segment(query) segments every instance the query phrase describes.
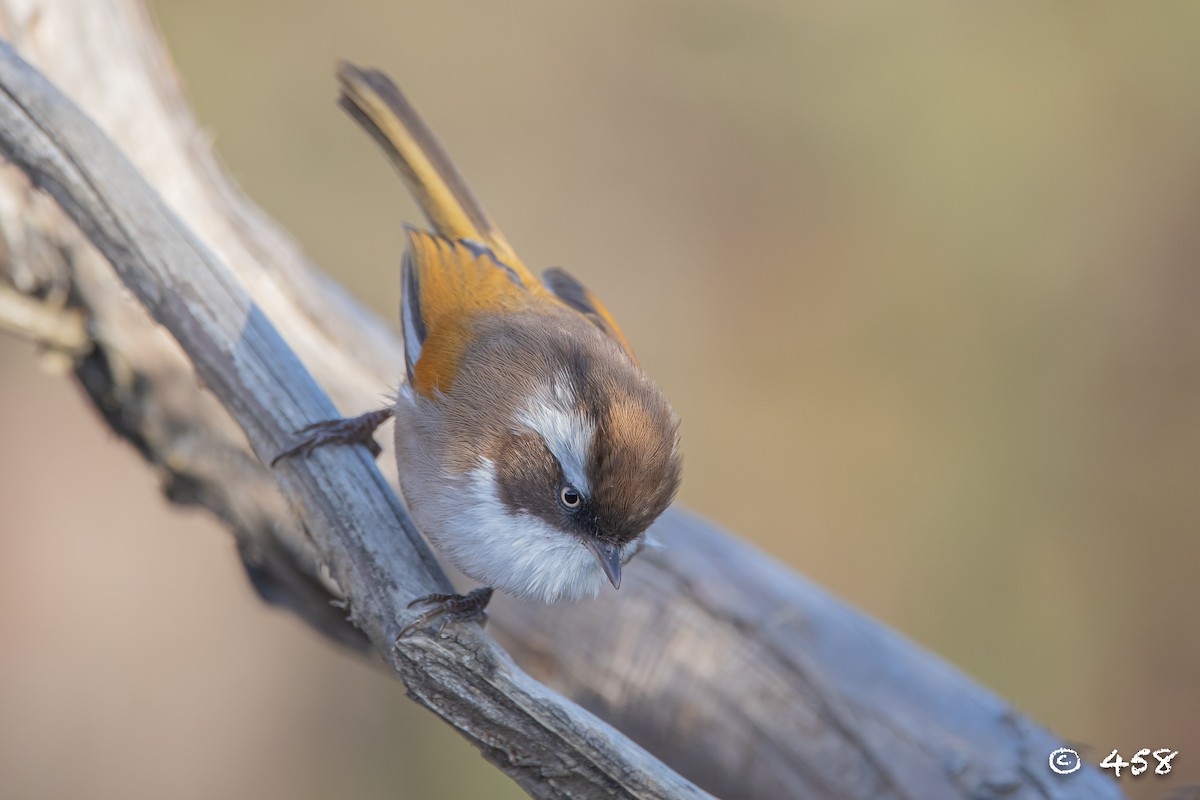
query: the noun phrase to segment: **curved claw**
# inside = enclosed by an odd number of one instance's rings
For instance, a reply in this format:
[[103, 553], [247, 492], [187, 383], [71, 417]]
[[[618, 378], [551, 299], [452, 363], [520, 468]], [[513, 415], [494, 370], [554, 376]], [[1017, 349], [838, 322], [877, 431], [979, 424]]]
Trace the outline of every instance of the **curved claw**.
[[432, 594], [419, 597], [407, 604], [406, 608], [412, 608], [418, 605], [426, 605], [438, 603], [443, 603], [464, 597], [463, 595], [451, 594]]

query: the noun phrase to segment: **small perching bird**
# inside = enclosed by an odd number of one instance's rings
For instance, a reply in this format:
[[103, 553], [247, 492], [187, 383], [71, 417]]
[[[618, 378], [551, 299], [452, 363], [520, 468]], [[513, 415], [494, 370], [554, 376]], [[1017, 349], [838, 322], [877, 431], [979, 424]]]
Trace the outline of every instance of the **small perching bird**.
[[440, 595], [417, 599], [434, 606], [405, 629], [405, 633], [439, 616], [450, 620], [482, 611], [494, 589], [549, 603], [595, 596], [606, 580], [619, 588], [623, 564], [640, 548], [646, 529], [669, 506], [680, 484], [678, 421], [666, 397], [641, 369], [627, 340], [599, 300], [563, 269], [549, 269], [537, 281], [487, 215], [416, 111], [383, 73], [341, 64], [341, 105], [386, 149], [435, 231], [407, 230], [408, 246], [403, 259], [401, 316], [405, 347], [406, 381], [399, 387], [394, 405], [351, 419], [317, 423], [298, 432], [305, 438], [274, 461], [333, 442], [373, 444], [373, 430], [394, 415], [397, 464], [403, 497], [419, 530], [464, 573], [486, 586], [466, 596]]

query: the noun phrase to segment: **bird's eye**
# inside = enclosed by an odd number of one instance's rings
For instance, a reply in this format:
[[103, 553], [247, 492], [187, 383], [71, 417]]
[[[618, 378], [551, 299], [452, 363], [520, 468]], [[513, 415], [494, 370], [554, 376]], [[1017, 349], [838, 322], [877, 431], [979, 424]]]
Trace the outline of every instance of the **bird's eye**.
[[582, 498], [579, 492], [573, 487], [569, 485], [564, 485], [560, 491], [560, 501], [564, 507], [570, 510], [576, 510], [581, 504]]

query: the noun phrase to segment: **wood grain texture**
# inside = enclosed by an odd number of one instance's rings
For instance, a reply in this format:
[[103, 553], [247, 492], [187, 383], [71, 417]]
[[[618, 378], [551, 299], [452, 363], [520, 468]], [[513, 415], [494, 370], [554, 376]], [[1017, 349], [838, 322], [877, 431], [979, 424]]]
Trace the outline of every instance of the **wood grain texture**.
[[[390, 638], [411, 615], [402, 606], [414, 596], [445, 586], [445, 580], [384, 479], [360, 450], [329, 450], [278, 470], [279, 486], [260, 463], [281, 448], [286, 431], [336, 412], [318, 386], [328, 386], [342, 409], [369, 409], [404, 365], [401, 345], [381, 324], [309, 267], [291, 240], [234, 190], [203, 145], [144, 11], [130, 0], [2, 0], [3, 33], [80, 104], [137, 163], [136, 169], [5, 47], [1, 74], [0, 119], [4, 152], [60, 201], [122, 276], [120, 281], [78, 232], [12, 171], [3, 176], [0, 228], [6, 251], [0, 274], [16, 289], [47, 305], [85, 314], [94, 347], [76, 361], [76, 374], [116, 430], [129, 438], [160, 471], [172, 499], [204, 505], [230, 524], [255, 585], [327, 634], [361, 648], [364, 638], [330, 607], [318, 565], [324, 561], [352, 599], [351, 618], [396, 668], [413, 696], [453, 724], [536, 797], [688, 797], [702, 793], [604, 723], [537, 682], [512, 661], [612, 724], [694, 782], [720, 796], [758, 798], [1120, 798], [1117, 786], [1090, 766], [1064, 779], [1049, 773], [1045, 757], [1062, 742], [954, 669], [709, 524], [673, 510], [652, 531], [662, 546], [631, 562], [621, 593], [569, 608], [498, 601], [491, 625], [513, 659], [474, 626], [460, 626], [449, 640], [415, 637], [393, 651]], [[174, 214], [138, 176], [139, 170], [157, 187]], [[128, 302], [122, 281], [141, 299]]]

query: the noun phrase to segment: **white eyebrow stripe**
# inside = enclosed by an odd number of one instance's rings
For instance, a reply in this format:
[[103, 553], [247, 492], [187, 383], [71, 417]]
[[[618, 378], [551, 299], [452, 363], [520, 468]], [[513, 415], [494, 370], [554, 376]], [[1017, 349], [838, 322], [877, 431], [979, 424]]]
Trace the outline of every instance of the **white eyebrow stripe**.
[[594, 423], [580, 410], [571, 381], [565, 376], [560, 375], [533, 395], [518, 417], [519, 421], [540, 435], [547, 447], [559, 463], [567, 480], [586, 497], [590, 489], [587, 478], [586, 465], [595, 433]]

